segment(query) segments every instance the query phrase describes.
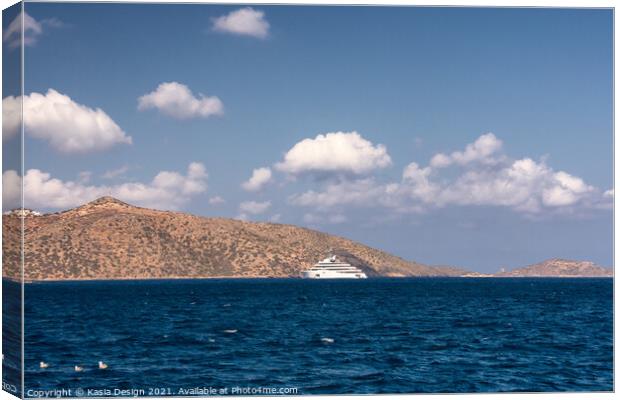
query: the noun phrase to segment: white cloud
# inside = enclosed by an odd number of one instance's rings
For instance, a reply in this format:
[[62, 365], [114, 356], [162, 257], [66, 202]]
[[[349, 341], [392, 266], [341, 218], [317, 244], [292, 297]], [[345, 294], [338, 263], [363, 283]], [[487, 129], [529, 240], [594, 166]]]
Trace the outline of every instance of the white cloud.
[[402, 180], [404, 184], [408, 185], [413, 195], [425, 202], [431, 202], [439, 190], [439, 188], [437, 184], [430, 181], [430, 178], [432, 171], [431, 167], [420, 168], [418, 164], [412, 161], [404, 170], [402, 176]]
[[166, 82], [159, 84], [154, 91], [144, 95], [138, 99], [138, 109], [142, 111], [148, 109], [157, 109], [166, 115], [179, 119], [197, 118], [198, 117], [206, 118], [215, 115], [222, 115], [224, 111], [223, 104], [219, 98], [215, 96], [207, 96], [200, 94], [196, 97], [186, 85], [176, 82]]
[[275, 164], [277, 170], [293, 175], [297, 175], [306, 173], [358, 175], [367, 173], [379, 168], [383, 168], [391, 165], [391, 159], [385, 146], [381, 144], [375, 145], [361, 136], [356, 131], [351, 132], [339, 132], [320, 134], [313, 139], [307, 138], [297, 143], [286, 153], [282, 162]]
[[252, 175], [248, 181], [242, 183], [242, 188], [247, 191], [257, 191], [261, 189], [265, 185], [271, 181], [272, 177], [272, 173], [270, 168], [262, 168], [254, 169]]
[[[24, 13], [23, 23], [24, 31], [24, 38], [23, 42], [24, 46], [31, 46], [35, 45], [40, 35], [44, 34], [44, 28], [58, 28], [65, 25], [59, 20], [55, 18], [51, 18], [37, 21], [27, 13]], [[3, 42], [7, 44], [12, 49], [18, 48], [21, 44], [22, 16], [21, 12], [11, 22], [3, 33]]]
[[598, 204], [596, 206], [601, 209], [613, 209], [614, 201], [614, 189], [609, 189], [605, 191], [604, 191], [602, 196], [603, 200]]
[[[562, 171], [555, 171], [543, 161], [535, 161], [529, 158], [511, 160], [499, 152], [502, 142], [487, 133], [460, 152], [454, 152], [449, 156], [433, 158], [429, 166], [421, 167], [413, 161], [403, 170], [402, 181], [383, 184], [369, 178], [327, 183], [320, 192], [312, 190], [291, 196], [288, 201], [293, 204], [325, 211], [344, 206], [373, 207], [383, 207], [400, 212], [421, 212], [449, 206], [489, 206], [506, 207], [525, 214], [539, 214], [545, 212], [573, 212], [580, 209], [604, 208], [608, 206], [610, 194], [585, 183], [583, 179]], [[459, 167], [457, 171], [444, 172], [443, 168], [451, 163]]]
[[483, 135], [482, 135], [473, 143], [467, 145], [464, 151], [456, 151], [448, 155], [441, 153], [436, 154], [431, 160], [430, 166], [434, 168], [443, 168], [453, 164], [463, 165], [474, 162], [492, 163], [498, 161], [494, 156], [502, 149], [502, 142], [492, 133], [488, 133]]
[[[18, 48], [21, 44], [22, 16], [21, 11], [9, 25], [3, 33], [3, 42], [8, 44], [9, 48]], [[35, 44], [38, 37], [42, 34], [43, 30], [42, 25], [25, 12], [23, 17], [24, 41], [24, 46], [31, 46]]]
[[208, 201], [210, 205], [219, 205], [225, 203], [225, 199], [219, 196], [210, 197]]
[[552, 178], [553, 184], [549, 187], [543, 190], [543, 194], [542, 198], [545, 205], [552, 206], [562, 206], [571, 205], [579, 201], [580, 197], [586, 193], [593, 191], [593, 187], [586, 185], [584, 181], [580, 178], [572, 176], [565, 172], [561, 171], [554, 174]]
[[[177, 172], [161, 171], [148, 183], [133, 182], [116, 185], [89, 185], [79, 180], [75, 181], [65, 181], [52, 177], [49, 173], [36, 169], [29, 169], [24, 178], [24, 200], [26, 208], [41, 209], [65, 209], [81, 205], [102, 196], [110, 195], [131, 204], [161, 209], [177, 209], [188, 202], [195, 196], [206, 191], [208, 174], [201, 163], [194, 162], [189, 165], [186, 175]], [[3, 173], [3, 179], [13, 184], [5, 187], [12, 190], [3, 191], [3, 200], [7, 209], [19, 205], [19, 185], [13, 185], [18, 179], [16, 171], [10, 170]]]
[[2, 102], [2, 138], [4, 142], [20, 134], [21, 124], [21, 96], [15, 97], [9, 96], [4, 98]]
[[269, 33], [270, 24], [266, 21], [264, 12], [250, 7], [246, 7], [234, 11], [228, 14], [213, 19], [213, 30], [219, 32], [250, 36], [262, 39], [266, 38]]
[[[23, 98], [24, 131], [31, 137], [46, 140], [57, 150], [66, 153], [82, 153], [107, 149], [116, 144], [131, 144], [132, 140], [101, 108], [93, 109], [75, 102], [71, 98], [50, 88], [46, 94], [32, 93]], [[3, 130], [7, 130], [4, 138], [9, 138], [18, 134], [20, 125], [20, 97], [9, 96], [3, 99]]]
[[433, 156], [430, 162], [430, 166], [434, 168], [441, 168], [449, 166], [452, 162], [452, 159], [448, 156], [442, 153], [438, 153]]
[[[469, 161], [464, 163], [456, 177], [442, 176], [439, 169], [434, 169], [430, 166], [420, 170], [414, 162], [406, 168], [398, 190], [404, 201], [416, 203], [425, 208], [434, 208], [452, 205], [477, 206], [495, 206], [508, 207], [520, 212], [537, 213], [561, 208], [582, 206], [589, 207], [601, 199], [600, 191], [586, 184], [581, 178], [573, 176], [563, 171], [555, 171], [542, 161], [537, 162], [529, 158], [524, 158], [511, 161], [507, 159], [492, 165], [466, 165]], [[469, 160], [480, 159], [472, 156]]]
[[587, 198], [594, 191], [592, 187], [585, 185], [581, 179], [570, 175], [564, 172], [555, 172], [543, 162], [538, 162], [525, 158], [505, 164], [499, 168], [470, 169], [465, 171], [452, 182], [444, 183], [440, 188], [434, 201], [429, 202], [428, 206], [443, 206], [452, 204], [465, 205], [482, 205], [503, 206], [530, 213], [535, 213], [543, 211], [543, 209], [574, 205]]
[[253, 201], [247, 201], [241, 203], [239, 207], [240, 214], [250, 214], [254, 215], [263, 213], [269, 209], [271, 205], [270, 201], [259, 202]]

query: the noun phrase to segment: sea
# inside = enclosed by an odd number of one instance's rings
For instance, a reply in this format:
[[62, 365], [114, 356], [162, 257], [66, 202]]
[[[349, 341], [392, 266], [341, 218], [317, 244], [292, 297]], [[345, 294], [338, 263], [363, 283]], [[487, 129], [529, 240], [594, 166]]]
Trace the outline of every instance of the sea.
[[[362, 394], [415, 393], [541, 392], [613, 391], [613, 279], [523, 278], [376, 278], [361, 280], [238, 279], [58, 282], [25, 284], [24, 394], [28, 397], [43, 397], [55, 393], [64, 397], [135, 396]], [[19, 335], [9, 331], [19, 328], [19, 285], [4, 280], [4, 356], [3, 382], [19, 389]], [[107, 369], [98, 369], [99, 360], [107, 364]], [[39, 367], [42, 360], [48, 368]]]

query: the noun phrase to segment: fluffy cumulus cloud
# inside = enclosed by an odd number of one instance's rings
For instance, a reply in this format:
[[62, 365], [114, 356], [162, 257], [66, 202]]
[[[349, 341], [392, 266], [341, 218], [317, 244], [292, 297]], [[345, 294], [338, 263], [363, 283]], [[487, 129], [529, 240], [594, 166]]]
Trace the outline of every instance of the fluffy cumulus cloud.
[[156, 109], [168, 116], [179, 119], [200, 118], [206, 118], [212, 116], [222, 115], [224, 111], [224, 106], [220, 99], [215, 96], [206, 96], [202, 94], [194, 95], [190, 89], [186, 85], [176, 82], [165, 82], [158, 85], [155, 90], [138, 98], [138, 110]]
[[251, 177], [246, 181], [241, 184], [242, 188], [247, 191], [257, 191], [261, 189], [268, 183], [272, 180], [272, 173], [270, 168], [262, 168], [254, 169]]
[[[512, 160], [506, 157], [498, 159], [494, 154], [500, 149], [494, 145], [497, 141], [493, 140], [487, 151], [475, 151], [482, 138], [490, 138], [486, 134], [467, 147], [464, 152], [455, 152], [460, 155], [452, 158], [462, 166], [456, 178], [450, 179], [442, 175], [439, 167], [431, 165], [425, 168], [419, 168], [414, 162], [405, 169], [398, 191], [408, 201], [418, 203], [425, 208], [440, 207], [451, 205], [484, 206], [501, 206], [527, 213], [539, 213], [545, 211], [583, 207], [587, 208], [596, 207], [605, 201], [601, 191], [586, 183], [580, 178], [563, 171], [556, 171], [543, 161], [536, 161], [530, 158]], [[483, 162], [477, 165], [466, 165], [474, 160]]]
[[213, 30], [218, 32], [249, 36], [263, 39], [268, 37], [270, 25], [265, 18], [264, 12], [250, 7], [246, 7], [231, 12], [228, 14], [213, 19]]
[[21, 125], [21, 96], [13, 97], [15, 96], [8, 96], [2, 100], [2, 138], [4, 142], [16, 136], [20, 133]]
[[[107, 149], [117, 144], [131, 144], [132, 140], [104, 111], [99, 108], [94, 109], [76, 102], [66, 95], [60, 93], [50, 88], [45, 94], [32, 93], [23, 98], [23, 119], [25, 133], [32, 137], [48, 141], [53, 148], [64, 153], [82, 153], [103, 150]], [[10, 96], [3, 99], [3, 140], [16, 136], [19, 132], [20, 122], [21, 97]]]
[[[423, 167], [414, 161], [405, 167], [400, 182], [380, 183], [371, 178], [338, 181], [327, 184], [319, 191], [312, 190], [291, 196], [288, 201], [295, 205], [315, 208], [323, 211], [344, 206], [384, 207], [401, 212], [424, 212], [434, 209], [450, 206], [489, 206], [506, 207], [529, 215], [550, 212], [570, 213], [585, 209], [609, 208], [613, 197], [613, 191], [603, 191], [588, 184], [582, 179], [563, 171], [556, 171], [543, 161], [536, 161], [530, 158], [511, 159], [503, 154], [501, 142], [492, 134], [484, 134], [462, 151], [456, 151], [447, 155], [440, 153], [434, 156], [428, 166]], [[445, 168], [450, 165], [457, 167], [456, 171], [446, 172]]]
[[284, 156], [284, 160], [275, 165], [276, 169], [291, 175], [311, 174], [326, 175], [332, 174], [343, 175], [360, 175], [368, 173], [374, 170], [390, 166], [392, 162], [385, 146], [381, 144], [376, 145], [364, 138], [358, 132], [337, 132], [321, 134], [312, 139], [308, 138], [296, 143]]
[[502, 142], [492, 133], [488, 133], [479, 137], [475, 142], [468, 144], [463, 151], [456, 151], [448, 155], [441, 153], [436, 154], [430, 161], [430, 166], [434, 168], [443, 168], [453, 164], [464, 165], [474, 162], [491, 163], [499, 161], [496, 156], [502, 147]]
[[[169, 171], [161, 171], [148, 183], [132, 182], [115, 185], [89, 185], [82, 180], [66, 181], [52, 177], [50, 173], [35, 169], [29, 169], [23, 179], [24, 201], [26, 207], [36, 209], [65, 209], [77, 206], [93, 200], [99, 197], [109, 195], [132, 204], [153, 208], [174, 210], [179, 208], [194, 197], [206, 191], [208, 175], [203, 164], [195, 162], [189, 164], [186, 174]], [[11, 183], [3, 193], [4, 208], [9, 209], [19, 205], [19, 177], [15, 171], [10, 170], [3, 173], [3, 180]]]

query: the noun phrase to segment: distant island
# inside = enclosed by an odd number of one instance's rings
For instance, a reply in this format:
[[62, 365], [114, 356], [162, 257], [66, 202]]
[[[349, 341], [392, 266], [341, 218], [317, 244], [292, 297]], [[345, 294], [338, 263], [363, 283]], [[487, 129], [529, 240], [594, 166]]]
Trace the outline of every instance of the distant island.
[[299, 277], [300, 273], [331, 252], [350, 264], [363, 270], [368, 276], [401, 277], [597, 277], [613, 276], [613, 271], [588, 262], [555, 259], [511, 271], [488, 275], [445, 266], [431, 266], [407, 260], [344, 238], [292, 225], [260, 222], [247, 222], [233, 219], [200, 217], [178, 212], [161, 211], [133, 206], [111, 197], [104, 197], [68, 211], [42, 215], [36, 212], [8, 212], [3, 217], [3, 278], [20, 280], [19, 255], [20, 226], [23, 218], [25, 230], [25, 266], [24, 277], [26, 281], [117, 279], [213, 278], [233, 277], [240, 278]]
[[500, 277], [596, 277], [613, 276], [613, 271], [599, 266], [590, 261], [576, 261], [560, 259], [553, 259], [510, 271], [497, 273], [495, 276]]

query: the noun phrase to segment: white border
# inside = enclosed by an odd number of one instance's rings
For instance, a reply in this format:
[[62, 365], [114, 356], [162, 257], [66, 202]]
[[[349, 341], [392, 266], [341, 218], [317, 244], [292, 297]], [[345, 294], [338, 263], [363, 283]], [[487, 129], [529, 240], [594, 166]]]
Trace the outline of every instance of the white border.
[[[417, 2], [405, 0], [376, 1], [352, 0], [314, 0], [307, 2], [296, 0], [289, 0], [285, 2], [247, 0], [242, 2], [231, 0], [207, 1], [147, 0], [113, 1], [79, 0], [63, 0], [58, 2], [83, 3], [174, 3], [217, 4], [259, 4], [270, 5], [285, 4], [294, 5], [298, 4], [309, 5], [364, 5], [387, 6], [458, 6], [481, 7], [547, 7], [576, 8], [580, 7], [591, 8], [616, 8], [616, 1], [594, 0], [587, 1], [579, 0], [542, 0], [538, 1], [526, 0], [519, 1], [509, 0], [502, 1], [484, 0], [471, 1], [463, 0], [450, 0], [438, 1], [428, 0]], [[499, 399], [564, 399], [568, 400], [577, 399], [610, 399], [615, 398], [615, 393], [598, 393], [585, 392], [581, 393], [552, 393], [530, 394], [483, 394], [423, 395], [414, 394], [402, 395], [381, 395], [313, 396], [309, 395], [297, 396], [299, 398], [336, 399], [343, 398], [360, 400], [369, 398], [410, 399], [443, 399], [456, 398], [465, 400], [480, 399], [494, 400]], [[614, 276], [614, 391], [616, 387], [615, 377], [619, 364], [617, 341], [617, 332], [615, 328], [615, 321], [620, 302], [615, 294], [616, 281], [618, 277]], [[615, 156], [618, 152], [620, 145], [615, 139], [615, 117], [618, 112], [618, 104], [614, 101], [614, 188], [618, 185], [618, 166], [615, 162]], [[615, 250], [620, 242], [615, 232], [618, 225], [618, 215], [614, 212], [614, 266], [618, 264]], [[614, 29], [614, 78], [617, 73], [616, 48], [619, 37], [618, 31]], [[258, 396], [246, 397], [240, 397], [230, 396], [236, 399], [283, 399], [287, 396], [275, 397]], [[0, 0], [0, 5], [4, 9], [16, 3], [14, 0]], [[17, 398], [4, 391], [0, 391], [0, 400]], [[618, 89], [614, 80], [614, 99], [618, 97]], [[171, 400], [169, 397], [149, 397], [149, 399]], [[617, 207], [619, 201], [617, 195], [614, 200], [614, 211]], [[45, 2], [38, 0], [28, 0], [28, 2]], [[2, 88], [1, 77], [0, 73], [0, 93]], [[3, 159], [0, 151], [0, 165]], [[2, 60], [2, 55], [0, 51], [0, 65]], [[186, 398], [195, 400], [197, 397]], [[2, 242], [0, 237], [0, 249]]]

